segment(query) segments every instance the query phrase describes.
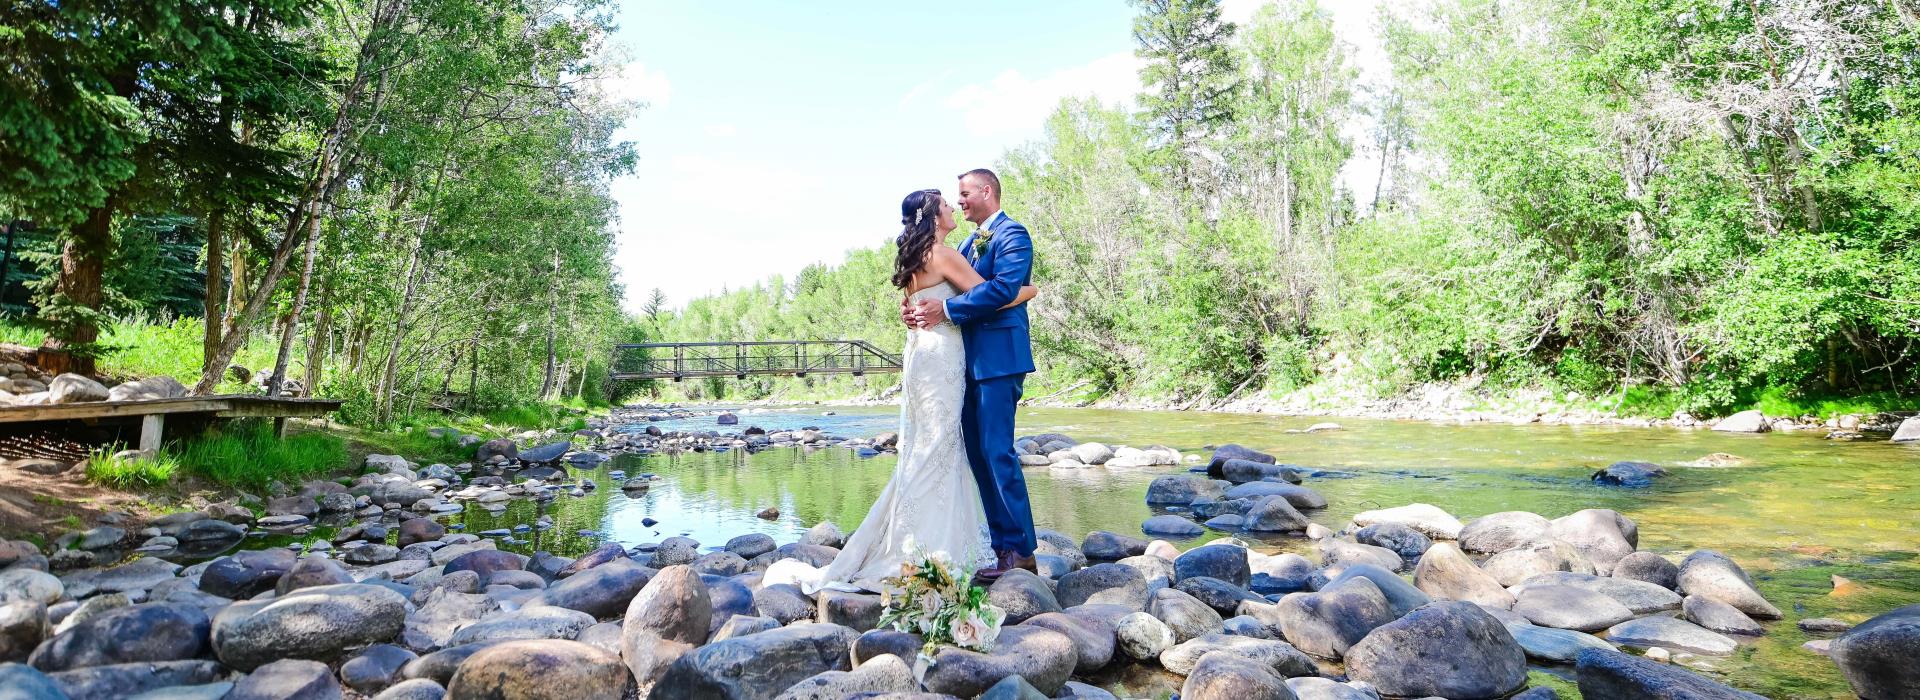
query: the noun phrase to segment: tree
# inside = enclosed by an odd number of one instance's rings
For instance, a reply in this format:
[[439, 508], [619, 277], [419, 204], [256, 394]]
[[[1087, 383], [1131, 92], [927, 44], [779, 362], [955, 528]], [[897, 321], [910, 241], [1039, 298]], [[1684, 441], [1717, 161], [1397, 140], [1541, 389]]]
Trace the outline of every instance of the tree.
[[1169, 170], [1173, 186], [1182, 190], [1192, 185], [1192, 162], [1201, 157], [1202, 142], [1231, 123], [1235, 73], [1234, 53], [1230, 44], [1236, 26], [1222, 20], [1219, 0], [1132, 0], [1142, 13], [1134, 19], [1133, 35], [1137, 46], [1135, 54], [1147, 63], [1141, 70], [1141, 80], [1150, 88], [1138, 98], [1148, 117], [1161, 159]]

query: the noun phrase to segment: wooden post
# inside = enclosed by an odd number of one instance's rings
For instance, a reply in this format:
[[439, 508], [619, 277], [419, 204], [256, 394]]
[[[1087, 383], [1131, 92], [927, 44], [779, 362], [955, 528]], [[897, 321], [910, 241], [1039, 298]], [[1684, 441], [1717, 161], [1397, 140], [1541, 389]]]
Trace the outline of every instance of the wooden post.
[[145, 451], [157, 451], [161, 443], [162, 434], [164, 423], [164, 414], [155, 413], [143, 415], [141, 419], [141, 428], [138, 443], [138, 449]]
[[277, 439], [284, 439], [287, 434], [287, 418], [283, 416], [274, 418], [273, 423], [273, 430], [274, 434]]

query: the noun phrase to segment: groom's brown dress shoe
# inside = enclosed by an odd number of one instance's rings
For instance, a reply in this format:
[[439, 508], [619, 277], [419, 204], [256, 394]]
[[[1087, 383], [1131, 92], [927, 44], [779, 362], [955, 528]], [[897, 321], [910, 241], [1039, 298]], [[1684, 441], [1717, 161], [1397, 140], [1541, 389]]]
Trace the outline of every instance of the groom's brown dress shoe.
[[1024, 569], [1030, 572], [1037, 574], [1037, 563], [1035, 557], [1030, 555], [1025, 556], [1009, 553], [1007, 560], [1007, 569], [1010, 570], [1015, 568]]
[[989, 584], [997, 580], [1013, 567], [1010, 561], [1015, 555], [1007, 551], [996, 551], [995, 563], [991, 566], [978, 570], [975, 575], [977, 581]]

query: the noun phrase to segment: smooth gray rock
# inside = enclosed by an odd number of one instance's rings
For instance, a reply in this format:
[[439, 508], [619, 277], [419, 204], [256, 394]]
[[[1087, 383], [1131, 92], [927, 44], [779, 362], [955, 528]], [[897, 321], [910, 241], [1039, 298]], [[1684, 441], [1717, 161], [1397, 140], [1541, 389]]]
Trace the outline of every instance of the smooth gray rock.
[[1203, 657], [1222, 651], [1255, 661], [1283, 678], [1317, 674], [1317, 668], [1309, 657], [1285, 642], [1220, 634], [1210, 634], [1179, 643], [1163, 652], [1159, 658], [1163, 667], [1175, 674], [1190, 675]]
[[68, 696], [53, 680], [40, 671], [24, 664], [9, 662], [0, 664], [0, 700], [67, 700]]
[[[733, 615], [718, 628], [710, 637], [711, 642], [767, 631], [781, 627], [780, 623], [776, 620], [766, 617], [742, 615]], [[616, 642], [615, 649], [619, 648]]]
[[1405, 561], [1398, 553], [1385, 548], [1337, 539], [1328, 539], [1315, 542], [1314, 548], [1319, 555], [1323, 566], [1366, 564], [1391, 572], [1396, 572], [1405, 568]]
[[1545, 538], [1515, 547], [1488, 557], [1481, 565], [1481, 569], [1501, 584], [1507, 586], [1515, 586], [1537, 575], [1556, 572], [1571, 572], [1591, 575], [1595, 573], [1594, 567], [1577, 548], [1570, 544], [1551, 538]]
[[1005, 624], [1010, 625], [1022, 623], [1035, 616], [1045, 613], [1056, 613], [1063, 609], [1047, 581], [1034, 574], [1023, 569], [1015, 569], [1005, 573], [987, 589], [989, 602], [1006, 612]]
[[1355, 540], [1360, 543], [1384, 548], [1396, 552], [1403, 558], [1410, 559], [1419, 557], [1433, 545], [1433, 541], [1426, 535], [1406, 525], [1395, 522], [1381, 522], [1361, 528], [1354, 533]]
[[222, 680], [229, 672], [216, 661], [196, 659], [179, 661], [130, 663], [88, 667], [48, 674], [49, 679], [71, 698], [125, 698], [156, 689], [174, 686], [206, 684]]
[[1144, 554], [1147, 542], [1140, 539], [1104, 531], [1094, 531], [1089, 533], [1080, 547], [1089, 560], [1106, 561], [1114, 561]]
[[1327, 507], [1328, 503], [1325, 497], [1312, 489], [1283, 481], [1252, 481], [1233, 486], [1225, 491], [1224, 498], [1230, 501], [1237, 499], [1257, 500], [1267, 496], [1282, 496], [1295, 508], [1303, 510]]
[[749, 559], [776, 550], [778, 545], [771, 536], [761, 533], [753, 533], [736, 537], [726, 543], [724, 550], [744, 559]]
[[1920, 665], [1914, 662], [1920, 656], [1920, 605], [1908, 605], [1880, 615], [1858, 625], [1832, 642], [1830, 654], [1857, 694], [1869, 700], [1920, 697]]
[[1614, 651], [1591, 649], [1579, 652], [1577, 667], [1578, 684], [1583, 698], [1630, 698], [1650, 700], [1763, 700], [1762, 696], [1733, 689], [1677, 667]]
[[836, 548], [844, 546], [846, 536], [837, 525], [829, 521], [823, 521], [810, 528], [801, 539], [803, 544]]
[[[500, 607], [498, 602], [484, 595], [464, 593], [448, 589], [434, 590], [419, 608], [409, 613], [405, 620], [401, 639], [404, 645], [418, 652], [425, 653], [449, 646], [455, 633], [466, 627], [478, 622]], [[447, 680], [443, 676], [439, 681]]]
[[572, 640], [597, 621], [591, 615], [571, 609], [547, 606], [540, 606], [493, 614], [474, 624], [462, 628], [453, 634], [448, 643], [455, 646], [482, 642], [553, 639]]
[[1612, 573], [1613, 577], [1647, 582], [1672, 590], [1678, 587], [1679, 567], [1661, 555], [1651, 552], [1640, 551], [1628, 555], [1616, 563]]
[[1350, 647], [1363, 639], [1376, 628], [1397, 618], [1385, 595], [1367, 577], [1355, 576], [1332, 584], [1316, 593], [1297, 592], [1288, 594], [1275, 605], [1282, 636], [1297, 648], [1312, 655], [1329, 659], [1341, 659]]
[[1435, 601], [1377, 629], [1348, 650], [1345, 657], [1349, 677], [1372, 684], [1382, 695], [1406, 697], [1439, 696], [1456, 700], [1499, 698], [1524, 686], [1526, 677], [1525, 652], [1502, 624], [1475, 604], [1461, 601]]
[[1134, 612], [1119, 618], [1115, 623], [1116, 644], [1118, 649], [1128, 657], [1138, 661], [1157, 659], [1160, 653], [1176, 644], [1173, 630], [1157, 618], [1144, 612]]
[[1711, 631], [1733, 635], [1756, 636], [1765, 635], [1765, 629], [1752, 619], [1738, 609], [1724, 602], [1696, 595], [1690, 595], [1683, 599], [1682, 611], [1685, 619]]
[[850, 671], [849, 648], [858, 635], [850, 629], [831, 624], [803, 624], [708, 644], [683, 655], [673, 662], [655, 685], [651, 697], [660, 700], [725, 698], [731, 700], [769, 700], [801, 680], [826, 671]]
[[1435, 598], [1451, 600], [1463, 600], [1494, 608], [1509, 609], [1514, 605], [1514, 597], [1496, 579], [1482, 571], [1451, 542], [1441, 542], [1433, 545], [1420, 559], [1414, 571], [1415, 587]]
[[1195, 475], [1166, 475], [1155, 478], [1150, 484], [1147, 491], [1146, 502], [1150, 505], [1170, 505], [1185, 506], [1204, 496], [1218, 500], [1224, 495], [1226, 484]]
[[619, 657], [607, 651], [577, 642], [565, 640], [518, 640], [492, 645], [476, 652], [460, 663], [447, 687], [447, 695], [454, 698], [536, 700], [620, 700], [627, 695], [632, 681]]
[[1619, 560], [1634, 552], [1637, 546], [1637, 525], [1623, 515], [1608, 509], [1587, 509], [1553, 520], [1548, 534], [1574, 546], [1592, 563], [1598, 575], [1608, 575]]
[[1263, 594], [1282, 594], [1308, 590], [1316, 567], [1311, 561], [1297, 554], [1289, 552], [1262, 558], [1256, 562], [1251, 562], [1252, 572], [1248, 587], [1255, 592]]
[[852, 644], [851, 655], [851, 662], [856, 666], [884, 655], [890, 654], [903, 659], [916, 657], [923, 649], [923, 639], [919, 635], [896, 631], [888, 628], [882, 628], [861, 633]]
[[1149, 518], [1142, 523], [1141, 530], [1146, 534], [1163, 537], [1168, 537], [1179, 539], [1196, 537], [1204, 533], [1204, 528], [1188, 519], [1177, 515], [1157, 515]]
[[1115, 563], [1094, 565], [1062, 576], [1057, 583], [1056, 600], [1064, 609], [1084, 604], [1112, 604], [1129, 606], [1137, 610], [1145, 609], [1147, 601], [1147, 587], [1144, 578], [1138, 570], [1125, 565]]
[[1226, 650], [1218, 650], [1209, 653], [1195, 661], [1180, 690], [1181, 700], [1298, 700], [1283, 677], [1261, 661]]
[[368, 695], [376, 694], [401, 680], [401, 669], [419, 657], [414, 653], [390, 644], [376, 644], [368, 647], [340, 666], [339, 675], [346, 686], [360, 693]]
[[1715, 551], [1699, 549], [1681, 562], [1677, 579], [1679, 589], [1687, 594], [1718, 600], [1756, 618], [1777, 619], [1781, 617], [1780, 611], [1760, 595], [1751, 579], [1737, 563]]
[[1476, 553], [1491, 554], [1505, 551], [1529, 542], [1549, 537], [1552, 524], [1548, 519], [1535, 513], [1523, 511], [1507, 511], [1483, 516], [1466, 523], [1459, 533], [1458, 542], [1463, 550]]
[[658, 572], [624, 557], [605, 564], [584, 569], [557, 581], [545, 589], [538, 598], [541, 604], [577, 610], [599, 619], [609, 619], [621, 615], [634, 598]]
[[1253, 503], [1244, 517], [1244, 528], [1254, 532], [1302, 532], [1312, 523], [1284, 496], [1275, 495], [1262, 497]]
[[708, 589], [698, 574], [686, 566], [669, 566], [661, 571], [629, 604], [623, 624], [622, 656], [643, 692], [652, 687], [680, 657], [707, 641], [711, 629], [712, 603]]
[[1174, 560], [1174, 583], [1193, 577], [1207, 577], [1223, 581], [1238, 588], [1245, 588], [1250, 581], [1251, 573], [1248, 562], [1248, 551], [1242, 547], [1224, 544], [1209, 544], [1184, 552]]
[[881, 617], [885, 612], [879, 595], [838, 591], [829, 589], [820, 591], [816, 596], [816, 619], [821, 622], [836, 624], [861, 632], [876, 628]]
[[36, 600], [20, 600], [12, 602], [0, 604], [0, 662], [13, 662], [26, 660], [31, 652], [53, 632], [49, 624], [47, 606]]
[[1591, 648], [1614, 651], [1615, 647], [1606, 641], [1583, 632], [1518, 623], [1505, 623], [1507, 629], [1529, 658], [1548, 663], [1573, 664], [1582, 650]]
[[1379, 700], [1379, 696], [1371, 691], [1322, 677], [1305, 676], [1287, 680], [1287, 687], [1301, 700]]
[[1060, 612], [1048, 612], [1030, 618], [1023, 624], [1052, 630], [1066, 636], [1072, 641], [1076, 654], [1075, 673], [1083, 674], [1090, 673], [1104, 667], [1112, 660], [1116, 647], [1116, 632], [1111, 625], [1103, 621], [1070, 615]]
[[442, 700], [445, 695], [445, 690], [440, 684], [428, 679], [409, 679], [396, 684], [374, 696], [372, 700]]
[[1225, 461], [1221, 466], [1220, 478], [1231, 484], [1239, 484], [1263, 481], [1273, 481], [1299, 484], [1302, 479], [1300, 470], [1288, 465], [1269, 464], [1237, 459]]
[[1597, 484], [1633, 488], [1643, 488], [1651, 486], [1654, 480], [1665, 476], [1669, 473], [1658, 465], [1646, 462], [1628, 461], [1619, 461], [1595, 472], [1591, 480]]
[[753, 606], [756, 614], [775, 619], [783, 625], [790, 624], [796, 621], [812, 619], [816, 614], [816, 603], [797, 587], [790, 584], [777, 584], [761, 588], [753, 592]]
[[1333, 577], [1321, 590], [1325, 590], [1353, 577], [1363, 577], [1375, 585], [1391, 606], [1396, 619], [1431, 601], [1430, 596], [1414, 587], [1404, 579], [1388, 570], [1376, 566], [1362, 564], [1347, 566], [1344, 571]]
[[272, 588], [279, 578], [294, 566], [297, 560], [291, 551], [278, 548], [244, 551], [215, 560], [202, 570], [199, 579], [199, 588], [208, 594], [236, 600], [245, 599]]
[[13, 568], [0, 571], [0, 604], [23, 600], [30, 600], [46, 605], [50, 605], [58, 601], [64, 593], [65, 588], [61, 580], [45, 572], [29, 568]]
[[45, 641], [30, 655], [29, 664], [46, 673], [86, 667], [129, 663], [186, 660], [201, 656], [207, 651], [211, 624], [205, 613], [197, 607], [163, 603], [150, 603], [113, 609], [86, 619]]
[[978, 696], [1008, 676], [1020, 676], [1049, 697], [1060, 690], [1072, 673], [1078, 659], [1072, 640], [1067, 636], [1042, 627], [1019, 625], [1003, 628], [991, 652], [983, 653], [952, 647], [942, 647], [935, 656], [933, 665], [924, 678], [924, 685], [929, 691], [962, 697]]
[[1216, 610], [1190, 595], [1175, 589], [1161, 589], [1154, 592], [1149, 601], [1147, 612], [1165, 623], [1174, 631], [1176, 642], [1183, 642], [1198, 637], [1223, 631], [1223, 618]]
[[1530, 585], [1522, 588], [1512, 609], [1533, 624], [1538, 626], [1586, 632], [1602, 630], [1634, 618], [1634, 612], [1611, 597], [1591, 590], [1563, 585]]
[[1682, 651], [1705, 655], [1724, 656], [1733, 653], [1738, 647], [1737, 642], [1725, 636], [1681, 619], [1661, 616], [1653, 616], [1635, 619], [1615, 625], [1607, 630], [1607, 639], [1621, 646], [1643, 649], [1657, 646], [1672, 651]]
[[311, 660], [287, 659], [262, 665], [236, 683], [224, 700], [338, 700], [343, 697], [342, 688], [326, 664]]
[[1534, 576], [1510, 590], [1517, 595], [1529, 587], [1539, 585], [1562, 585], [1589, 590], [1611, 597], [1638, 615], [1677, 609], [1681, 606], [1682, 598], [1672, 591], [1643, 581], [1567, 572], [1555, 572]]
[[1245, 589], [1211, 577], [1198, 576], [1183, 579], [1173, 588], [1189, 595], [1210, 607], [1223, 617], [1230, 617], [1235, 615], [1241, 601], [1250, 599], [1266, 603], [1265, 598], [1256, 595]]
[[319, 556], [309, 556], [298, 560], [276, 583], [274, 588], [279, 596], [298, 589], [355, 582], [353, 577], [339, 564], [330, 559]]
[[898, 656], [887, 654], [873, 658], [849, 671], [826, 671], [803, 680], [787, 688], [777, 696], [777, 700], [838, 700], [861, 692], [915, 692], [920, 688], [910, 666]]

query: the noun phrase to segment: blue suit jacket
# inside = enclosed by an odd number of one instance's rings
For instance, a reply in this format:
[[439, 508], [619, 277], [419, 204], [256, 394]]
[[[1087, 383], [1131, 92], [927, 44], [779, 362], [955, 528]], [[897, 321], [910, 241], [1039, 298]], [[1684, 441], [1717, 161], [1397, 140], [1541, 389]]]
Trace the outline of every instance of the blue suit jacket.
[[1030, 237], [1024, 226], [1002, 213], [987, 223], [993, 235], [983, 255], [974, 256], [975, 234], [962, 243], [959, 251], [973, 261], [973, 268], [986, 280], [967, 292], [946, 301], [946, 311], [951, 321], [964, 329], [964, 345], [969, 377], [976, 381], [1030, 373], [1035, 370], [1031, 352], [1028, 313], [1025, 304], [1009, 309], [1001, 308], [1015, 299], [1021, 287], [1030, 283], [1033, 253]]

